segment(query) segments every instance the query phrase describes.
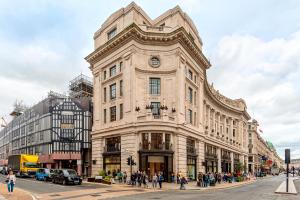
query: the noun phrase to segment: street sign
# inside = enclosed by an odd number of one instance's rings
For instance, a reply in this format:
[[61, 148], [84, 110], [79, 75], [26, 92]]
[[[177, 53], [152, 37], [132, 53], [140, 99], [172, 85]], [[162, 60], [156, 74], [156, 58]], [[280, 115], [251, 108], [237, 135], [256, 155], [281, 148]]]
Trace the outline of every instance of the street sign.
[[289, 164], [290, 162], [290, 149], [285, 149], [285, 164]]

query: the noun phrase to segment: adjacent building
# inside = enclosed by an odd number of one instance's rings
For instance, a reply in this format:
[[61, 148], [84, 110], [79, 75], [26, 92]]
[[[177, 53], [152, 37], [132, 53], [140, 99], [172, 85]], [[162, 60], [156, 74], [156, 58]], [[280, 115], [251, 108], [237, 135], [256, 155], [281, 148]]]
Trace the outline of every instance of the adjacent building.
[[[52, 168], [71, 168], [76, 169], [79, 174], [87, 176], [91, 174], [91, 138], [90, 134], [92, 126], [92, 110], [91, 99], [92, 93], [79, 96], [73, 97], [50, 92], [47, 98], [21, 113], [13, 112], [14, 118], [6, 127], [1, 130], [0, 135], [0, 158], [3, 164], [7, 163], [8, 155], [21, 154], [34, 154], [39, 155], [39, 161], [43, 167]], [[81, 75], [70, 82], [72, 86], [78, 81], [79, 86], [83, 82], [89, 86], [93, 83], [91, 81], [87, 81], [87, 77]], [[71, 93], [73, 92], [73, 87], [70, 87]]]
[[246, 172], [248, 167], [248, 140], [247, 123], [250, 118], [245, 101], [241, 99], [234, 100], [224, 96], [208, 82], [206, 72], [212, 66], [202, 51], [202, 41], [192, 20], [178, 6], [169, 10], [153, 20], [138, 6], [133, 2], [126, 7], [122, 8], [111, 15], [94, 35], [94, 42], [95, 50], [85, 58], [89, 63], [94, 79], [92, 144], [93, 148], [92, 157], [92, 176], [97, 175], [101, 169], [110, 172], [125, 171], [130, 172], [126, 160], [131, 155], [137, 164], [133, 167], [134, 171], [145, 171], [150, 175], [159, 172], [163, 173], [167, 180], [170, 179], [171, 174], [180, 172], [195, 180], [197, 172], [234, 172], [239, 164], [243, 165]]
[[271, 168], [274, 167], [282, 168], [283, 166], [283, 162], [282, 160], [277, 153], [276, 150], [271, 142], [267, 141], [264, 140], [261, 136], [259, 132], [258, 126], [258, 122], [257, 121], [253, 119], [253, 120], [248, 122], [248, 135], [249, 143], [248, 148], [249, 146], [248, 168], [251, 173], [263, 171], [266, 172], [270, 172]]

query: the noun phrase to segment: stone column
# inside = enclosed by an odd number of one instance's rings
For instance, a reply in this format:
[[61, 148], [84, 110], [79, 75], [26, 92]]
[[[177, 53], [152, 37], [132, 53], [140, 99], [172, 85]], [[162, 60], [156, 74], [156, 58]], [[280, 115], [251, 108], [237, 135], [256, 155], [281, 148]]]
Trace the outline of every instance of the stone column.
[[178, 155], [177, 153], [178, 167], [178, 172], [181, 172], [185, 177], [187, 174], [187, 159], [186, 142], [186, 136], [179, 134], [178, 135], [177, 149]]
[[77, 160], [77, 172], [80, 177], [82, 174], [82, 160]]
[[[104, 142], [103, 138], [94, 138], [96, 139], [92, 139], [92, 144], [93, 148], [92, 153], [92, 176], [94, 176], [98, 175], [100, 170], [103, 170], [103, 151], [105, 146], [105, 142]], [[94, 163], [93, 161], [95, 161], [95, 165]]]
[[221, 165], [221, 148], [217, 148], [217, 156], [218, 160], [217, 167], [217, 172], [220, 173], [222, 172]]
[[130, 166], [127, 165], [127, 158], [131, 155], [136, 164], [132, 166], [132, 170], [133, 172], [138, 170], [139, 166], [139, 156], [137, 152], [138, 152], [138, 136], [136, 133], [132, 132], [127, 134], [121, 135], [121, 171], [126, 171], [127, 175], [130, 175]]
[[245, 172], [248, 173], [249, 172], [248, 165], [248, 156], [246, 155], [244, 156], [244, 160]]
[[208, 116], [207, 114], [208, 118], [207, 120], [208, 124], [207, 122], [208, 129], [207, 130], [209, 135], [211, 131], [211, 120], [210, 122], [211, 116], [210, 118], [211, 114], [211, 109], [209, 106], [208, 108], [207, 112], [208, 110]]
[[203, 140], [200, 140], [198, 146], [198, 153], [197, 166], [198, 172], [200, 172], [205, 173], [205, 169], [203, 165], [202, 164], [204, 161], [205, 163], [205, 144]]
[[214, 129], [214, 132], [210, 132], [214, 135], [216, 134], [216, 129], [215, 125], [216, 121], [216, 112], [214, 109], [212, 117], [212, 127], [210, 128]]
[[234, 171], [234, 159], [233, 152], [230, 152], [231, 166], [231, 173], [235, 172]]

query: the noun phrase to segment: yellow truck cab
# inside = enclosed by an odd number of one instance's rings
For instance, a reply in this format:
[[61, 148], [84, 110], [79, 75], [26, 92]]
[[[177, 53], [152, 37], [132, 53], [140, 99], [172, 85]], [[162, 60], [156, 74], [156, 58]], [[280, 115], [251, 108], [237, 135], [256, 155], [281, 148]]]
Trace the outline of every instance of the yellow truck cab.
[[39, 167], [37, 161], [38, 163], [38, 156], [36, 155], [24, 154], [21, 154], [17, 155], [13, 155], [9, 156], [8, 161], [8, 167], [12, 169], [17, 176], [22, 176], [20, 177], [27, 176], [35, 176], [36, 172]]

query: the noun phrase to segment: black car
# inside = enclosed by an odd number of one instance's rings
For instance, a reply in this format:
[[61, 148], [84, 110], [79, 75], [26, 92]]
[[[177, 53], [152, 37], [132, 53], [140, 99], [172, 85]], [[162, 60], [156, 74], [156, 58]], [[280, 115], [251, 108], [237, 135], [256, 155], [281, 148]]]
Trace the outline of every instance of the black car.
[[82, 179], [77, 174], [75, 170], [71, 169], [57, 169], [59, 170], [54, 170], [54, 172], [52, 176], [52, 182], [55, 183], [66, 185], [70, 184], [79, 185], [82, 183]]

